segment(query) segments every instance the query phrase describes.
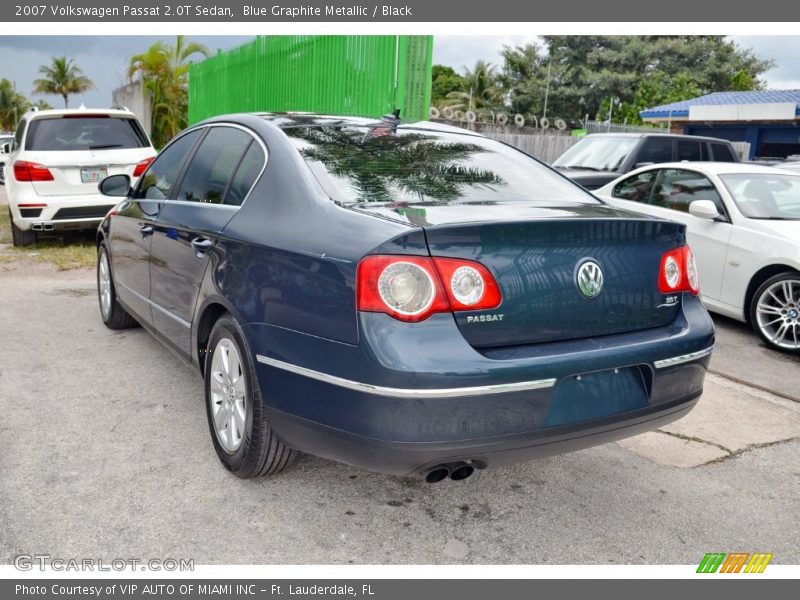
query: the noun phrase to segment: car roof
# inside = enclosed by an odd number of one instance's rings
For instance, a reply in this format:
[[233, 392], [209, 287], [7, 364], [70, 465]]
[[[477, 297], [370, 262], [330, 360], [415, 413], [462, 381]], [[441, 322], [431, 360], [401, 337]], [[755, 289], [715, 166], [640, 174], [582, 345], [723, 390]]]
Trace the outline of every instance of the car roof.
[[65, 115], [77, 115], [81, 114], [94, 115], [99, 114], [131, 118], [135, 118], [135, 114], [129, 110], [122, 108], [89, 108], [84, 107], [75, 109], [57, 109], [37, 110], [29, 111], [24, 115], [29, 119], [33, 119], [53, 117], [57, 117]]
[[662, 133], [656, 132], [651, 133], [647, 132], [627, 132], [623, 133], [594, 133], [584, 136], [584, 139], [588, 138], [607, 137], [632, 138], [657, 137], [668, 138], [697, 140], [719, 142], [729, 143], [729, 140], [706, 136], [700, 136], [685, 134]]
[[[301, 112], [267, 112], [253, 114], [270, 122], [281, 129], [286, 129], [295, 127], [326, 126], [372, 127], [379, 125], [386, 125], [387, 122], [380, 118], [351, 116], [343, 116]], [[445, 133], [458, 133], [468, 135], [484, 137], [479, 133], [455, 126], [429, 121], [407, 122], [401, 120], [396, 126], [401, 129], [423, 129]]]
[[747, 163], [720, 162], [702, 161], [683, 161], [681, 162], [659, 163], [638, 169], [637, 172], [649, 170], [666, 168], [677, 169], [690, 169], [718, 175], [725, 174], [734, 174], [747, 173], [751, 174], [768, 173], [774, 173], [793, 174], [778, 168], [770, 166]]

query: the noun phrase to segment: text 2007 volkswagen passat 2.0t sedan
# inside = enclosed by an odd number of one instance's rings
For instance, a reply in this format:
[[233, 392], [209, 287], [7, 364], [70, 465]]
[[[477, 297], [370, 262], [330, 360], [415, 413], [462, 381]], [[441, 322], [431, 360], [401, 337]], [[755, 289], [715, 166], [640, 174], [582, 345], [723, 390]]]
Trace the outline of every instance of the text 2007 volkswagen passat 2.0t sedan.
[[683, 225], [612, 208], [524, 153], [472, 133], [434, 124], [287, 114], [221, 116], [194, 126], [174, 138], [131, 189], [126, 175], [110, 176], [99, 185], [106, 195], [124, 197], [101, 224], [98, 234], [98, 288], [102, 319], [112, 330], [140, 323], [203, 373], [210, 434], [221, 462], [236, 475], [248, 477], [279, 472], [301, 451], [388, 474], [420, 473], [429, 481], [466, 478], [477, 469], [583, 448], [650, 430], [685, 415], [699, 398], [714, 340], [713, 325], [699, 299], [697, 275]]

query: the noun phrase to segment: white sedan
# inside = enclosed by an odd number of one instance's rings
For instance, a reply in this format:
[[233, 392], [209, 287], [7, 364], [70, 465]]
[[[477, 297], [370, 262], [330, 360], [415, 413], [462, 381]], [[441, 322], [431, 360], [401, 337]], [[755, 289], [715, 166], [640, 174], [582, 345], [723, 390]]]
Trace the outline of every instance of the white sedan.
[[748, 164], [697, 162], [683, 162], [653, 165], [638, 169], [619, 178], [593, 193], [615, 206], [681, 222], [687, 225], [688, 241], [693, 250], [699, 272], [702, 298], [709, 310], [748, 323], [773, 348], [800, 354], [800, 172]]

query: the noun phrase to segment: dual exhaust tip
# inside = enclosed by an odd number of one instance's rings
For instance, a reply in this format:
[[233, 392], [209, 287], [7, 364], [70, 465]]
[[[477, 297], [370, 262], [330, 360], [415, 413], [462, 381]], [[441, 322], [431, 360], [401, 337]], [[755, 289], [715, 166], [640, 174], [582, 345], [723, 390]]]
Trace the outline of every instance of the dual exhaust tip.
[[471, 461], [464, 462], [447, 463], [436, 466], [429, 470], [425, 477], [426, 482], [431, 483], [436, 483], [448, 478], [454, 481], [458, 481], [466, 479], [472, 475], [476, 469], [484, 469], [487, 465], [482, 461]]
[[54, 231], [55, 227], [53, 223], [36, 223], [32, 224], [31, 229], [35, 231]]

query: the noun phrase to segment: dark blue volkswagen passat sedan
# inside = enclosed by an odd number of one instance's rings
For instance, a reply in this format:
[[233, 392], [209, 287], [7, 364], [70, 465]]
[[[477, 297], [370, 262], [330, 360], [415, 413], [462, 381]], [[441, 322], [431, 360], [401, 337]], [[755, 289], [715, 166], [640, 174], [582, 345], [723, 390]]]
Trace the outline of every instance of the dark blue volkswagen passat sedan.
[[301, 451], [390, 474], [421, 473], [430, 481], [467, 478], [473, 470], [587, 447], [647, 431], [687, 414], [700, 395], [714, 339], [713, 325], [699, 299], [697, 275], [683, 225], [614, 209], [527, 155], [481, 136], [443, 126], [289, 114], [221, 116], [185, 130], [161, 152], [132, 190], [126, 176], [111, 176], [100, 184], [104, 194], [126, 197], [105, 219], [98, 232], [98, 289], [103, 322], [113, 330], [139, 323], [203, 373], [210, 435], [221, 462], [239, 477], [278, 473]]

